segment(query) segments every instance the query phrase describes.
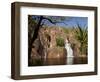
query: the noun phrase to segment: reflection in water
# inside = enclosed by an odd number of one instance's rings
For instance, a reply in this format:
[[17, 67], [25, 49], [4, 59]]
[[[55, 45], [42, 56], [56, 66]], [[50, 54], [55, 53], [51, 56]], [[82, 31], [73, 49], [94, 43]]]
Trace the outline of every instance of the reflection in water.
[[38, 63], [36, 64], [31, 65], [33, 66], [44, 66], [57, 65], [69, 65], [82, 64], [87, 64], [89, 62], [87, 60], [89, 59], [86, 57], [69, 57], [67, 58], [50, 58], [45, 61], [41, 60], [43, 61], [38, 61]]
[[81, 64], [87, 64], [88, 62], [87, 61], [87, 57], [70, 57], [66, 58], [50, 58], [45, 61], [40, 61], [41, 63], [37, 65], [32, 65], [35, 66], [44, 66], [57, 65], [68, 65]]
[[[46, 62], [41, 65], [67, 65], [80, 64], [87, 64], [88, 62], [87, 61], [87, 57], [69, 57], [67, 58], [61, 58], [63, 59], [59, 58], [61, 59], [57, 58], [53, 59], [49, 59], [46, 61], [44, 61]], [[66, 63], [66, 61], [67, 61], [67, 62]]]
[[77, 57], [75, 58], [74, 59], [73, 65], [74, 64], [87, 64], [88, 62], [88, 58], [86, 57]]
[[72, 65], [74, 61], [74, 58], [72, 57], [67, 57], [67, 61], [66, 64], [68, 65]]
[[46, 63], [45, 61], [45, 65], [66, 65], [66, 59], [65, 58], [61, 59], [63, 58], [58, 59], [60, 58], [55, 59], [57, 58], [53, 59], [48, 59]]

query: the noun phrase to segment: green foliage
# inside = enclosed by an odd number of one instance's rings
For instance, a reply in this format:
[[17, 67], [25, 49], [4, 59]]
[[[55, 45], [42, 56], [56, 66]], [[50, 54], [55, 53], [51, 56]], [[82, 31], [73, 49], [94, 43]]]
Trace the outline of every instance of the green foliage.
[[64, 45], [64, 39], [60, 37], [56, 38], [56, 45], [60, 47], [63, 47]]
[[69, 33], [69, 29], [64, 27], [63, 28], [64, 33], [67, 33], [65, 34]]
[[74, 28], [75, 30], [76, 39], [79, 41], [81, 46], [80, 45], [80, 50], [81, 54], [86, 54], [87, 52], [87, 47], [88, 35], [87, 27], [81, 27], [78, 23], [76, 28]]
[[30, 40], [33, 36], [34, 32], [34, 28], [37, 24], [38, 23], [34, 20], [33, 20], [31, 15], [29, 15], [28, 18], [28, 32], [29, 38]]

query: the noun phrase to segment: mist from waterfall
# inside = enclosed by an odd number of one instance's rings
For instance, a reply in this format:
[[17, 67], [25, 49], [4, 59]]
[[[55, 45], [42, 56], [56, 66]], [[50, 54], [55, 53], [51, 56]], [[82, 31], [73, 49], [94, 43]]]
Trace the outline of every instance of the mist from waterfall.
[[67, 54], [67, 58], [66, 63], [69, 65], [73, 64], [73, 57], [74, 59], [73, 51], [71, 47], [71, 45], [67, 39], [66, 38], [65, 44], [65, 48], [67, 52], [66, 56]]

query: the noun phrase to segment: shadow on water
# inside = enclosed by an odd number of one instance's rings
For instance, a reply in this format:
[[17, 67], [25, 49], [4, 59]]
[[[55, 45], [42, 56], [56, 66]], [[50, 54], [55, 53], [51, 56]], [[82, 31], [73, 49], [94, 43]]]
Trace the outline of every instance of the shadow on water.
[[75, 58], [74, 59], [73, 65], [74, 64], [87, 64], [88, 62], [88, 58], [86, 57], [77, 57]]
[[31, 66], [44, 66], [57, 65], [69, 65], [82, 64], [87, 64], [89, 62], [87, 60], [89, 59], [86, 57], [69, 57], [65, 58], [52, 58], [54, 59], [50, 58], [45, 61], [40, 61], [41, 63], [42, 64], [38, 63]]

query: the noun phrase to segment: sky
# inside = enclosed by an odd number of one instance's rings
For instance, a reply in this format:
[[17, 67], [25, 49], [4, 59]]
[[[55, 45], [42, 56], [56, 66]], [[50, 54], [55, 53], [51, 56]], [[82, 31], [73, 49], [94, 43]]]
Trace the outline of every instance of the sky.
[[60, 23], [57, 25], [62, 26], [66, 26], [70, 27], [77, 26], [78, 23], [81, 27], [85, 28], [83, 27], [88, 26], [88, 18], [86, 17], [70, 17], [69, 16], [70, 20], [65, 20], [65, 21], [67, 25], [61, 24]]
[[[63, 23], [56, 23], [56, 26], [68, 27], [72, 28], [70, 27], [77, 26], [78, 23], [83, 29], [85, 26], [88, 26], [88, 17], [74, 17], [64, 16], [62, 17], [66, 19], [61, 22], [65, 22]], [[46, 25], [50, 26], [54, 26], [55, 25], [46, 20], [43, 20], [45, 24]], [[46, 16], [46, 17], [50, 18], [48, 17], [58, 18], [59, 20], [60, 16]], [[33, 17], [36, 17], [36, 15], [33, 15]]]

